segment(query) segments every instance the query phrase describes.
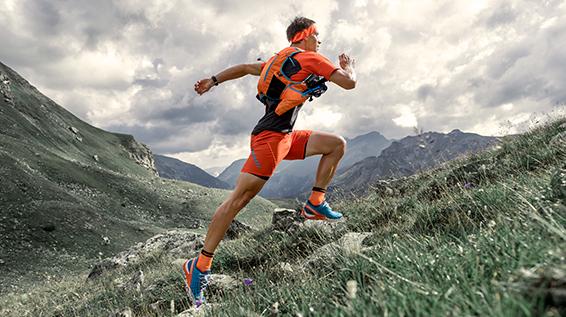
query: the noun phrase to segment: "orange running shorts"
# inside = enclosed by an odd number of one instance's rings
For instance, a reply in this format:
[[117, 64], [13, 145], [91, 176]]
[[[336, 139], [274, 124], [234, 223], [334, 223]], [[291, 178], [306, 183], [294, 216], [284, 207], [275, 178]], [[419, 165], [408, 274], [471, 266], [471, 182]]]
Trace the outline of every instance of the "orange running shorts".
[[271, 176], [279, 163], [283, 160], [302, 160], [305, 158], [307, 142], [313, 130], [298, 130], [287, 133], [271, 131], [265, 130], [256, 135], [252, 135], [250, 144], [251, 153], [240, 172], [252, 174], [266, 180]]

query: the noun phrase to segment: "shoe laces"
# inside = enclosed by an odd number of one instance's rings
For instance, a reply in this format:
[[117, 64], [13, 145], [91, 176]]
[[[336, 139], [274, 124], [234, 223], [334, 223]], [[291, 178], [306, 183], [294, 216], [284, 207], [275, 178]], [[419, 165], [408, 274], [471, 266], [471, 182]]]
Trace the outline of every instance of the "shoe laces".
[[207, 287], [210, 282], [210, 274], [208, 273], [203, 273], [201, 276], [200, 280], [199, 278], [199, 286], [202, 292]]

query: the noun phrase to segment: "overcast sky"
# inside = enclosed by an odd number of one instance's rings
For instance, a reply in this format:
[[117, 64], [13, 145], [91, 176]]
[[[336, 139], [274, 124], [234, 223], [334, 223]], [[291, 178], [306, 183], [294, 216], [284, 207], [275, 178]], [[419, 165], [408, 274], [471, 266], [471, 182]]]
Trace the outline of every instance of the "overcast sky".
[[378, 131], [389, 138], [399, 138], [413, 133], [415, 126], [426, 131], [448, 132], [455, 129], [487, 135], [498, 135], [520, 132], [533, 121], [533, 115], [558, 110], [566, 105], [566, 1], [480, 1], [384, 1], [225, 1], [43, 0], [3, 0], [0, 9], [0, 61], [17, 71], [45, 94], [87, 122], [103, 129], [132, 134], [156, 153], [171, 155], [202, 167], [224, 166], [249, 154], [249, 134], [263, 113], [263, 106], [255, 99], [257, 78], [250, 76], [217, 87], [200, 97], [192, 89], [195, 80], [210, 76], [231, 65], [264, 59], [288, 45], [285, 30], [293, 16], [303, 15], [316, 20], [322, 41], [321, 52], [336, 63], [338, 54], [346, 52], [356, 59], [358, 76], [357, 89], [345, 91], [332, 84], [328, 92], [302, 109], [295, 127], [331, 131], [347, 137]]

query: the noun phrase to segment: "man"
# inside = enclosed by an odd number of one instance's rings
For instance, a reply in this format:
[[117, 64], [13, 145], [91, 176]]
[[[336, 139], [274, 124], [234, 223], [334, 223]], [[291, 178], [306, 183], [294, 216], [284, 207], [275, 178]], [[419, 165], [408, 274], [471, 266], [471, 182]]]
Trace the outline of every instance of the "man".
[[346, 142], [342, 137], [329, 133], [308, 130], [292, 131], [298, 112], [308, 97], [309, 88], [304, 81], [314, 75], [323, 77], [345, 89], [355, 89], [356, 79], [354, 68], [354, 60], [344, 53], [339, 56], [339, 68], [333, 65], [328, 59], [317, 52], [321, 43], [318, 39], [318, 32], [314, 21], [304, 17], [296, 17], [287, 28], [287, 38], [292, 44], [274, 56], [265, 63], [240, 64], [226, 69], [214, 76], [197, 81], [193, 89], [201, 96], [216, 85], [247, 75], [260, 76], [258, 87], [258, 97], [265, 105], [265, 114], [259, 121], [251, 135], [251, 153], [242, 169], [235, 188], [229, 197], [218, 207], [209, 225], [203, 248], [198, 257], [186, 261], [183, 270], [188, 291], [195, 305], [199, 306], [204, 300], [203, 291], [207, 285], [214, 252], [237, 214], [262, 188], [281, 160], [295, 160], [314, 155], [322, 155], [316, 174], [316, 179], [312, 193], [302, 209], [302, 214], [306, 219], [327, 220], [339, 220], [343, 214], [332, 210], [325, 200], [325, 192], [345, 151]]

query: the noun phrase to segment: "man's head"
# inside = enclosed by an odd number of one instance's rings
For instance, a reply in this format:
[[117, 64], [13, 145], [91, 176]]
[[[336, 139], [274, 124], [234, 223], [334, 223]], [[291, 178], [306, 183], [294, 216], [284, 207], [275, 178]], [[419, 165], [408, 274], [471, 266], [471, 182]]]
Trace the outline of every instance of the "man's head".
[[316, 30], [315, 21], [312, 20], [305, 17], [295, 17], [294, 19], [288, 27], [286, 32], [288, 40], [292, 43], [291, 45], [301, 48], [308, 51], [312, 51], [316, 52], [320, 43], [322, 43], [318, 41], [318, 31]]

